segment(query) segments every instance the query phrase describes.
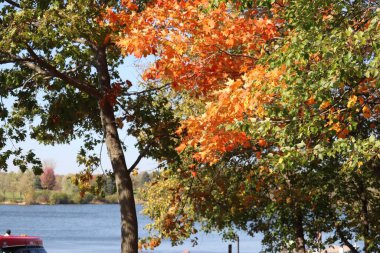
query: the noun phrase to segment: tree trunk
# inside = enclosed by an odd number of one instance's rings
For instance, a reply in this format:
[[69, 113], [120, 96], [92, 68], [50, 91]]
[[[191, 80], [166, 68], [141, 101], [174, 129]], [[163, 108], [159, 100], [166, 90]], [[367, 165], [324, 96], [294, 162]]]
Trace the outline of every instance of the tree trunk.
[[295, 223], [296, 237], [296, 252], [299, 253], [306, 253], [305, 243], [303, 225], [303, 219], [302, 212], [298, 207], [296, 210], [296, 219]]
[[367, 197], [365, 184], [361, 178], [357, 177], [356, 176], [356, 180], [358, 185], [359, 195], [360, 193], [361, 208], [360, 217], [361, 215], [362, 229], [363, 239], [364, 243], [363, 252], [368, 252], [368, 246], [370, 239], [370, 227], [368, 209], [368, 199]]
[[[113, 106], [107, 99], [103, 99], [99, 104], [102, 125], [105, 138], [105, 142], [115, 176], [116, 185], [118, 194], [121, 216], [121, 234], [122, 238], [121, 249], [121, 253], [138, 253], [138, 226], [132, 181], [126, 165], [124, 154], [119, 136], [117, 131], [117, 127], [115, 121], [114, 110]], [[110, 79], [107, 65], [105, 49], [99, 49], [97, 61], [99, 77], [99, 86], [106, 92], [110, 87]]]

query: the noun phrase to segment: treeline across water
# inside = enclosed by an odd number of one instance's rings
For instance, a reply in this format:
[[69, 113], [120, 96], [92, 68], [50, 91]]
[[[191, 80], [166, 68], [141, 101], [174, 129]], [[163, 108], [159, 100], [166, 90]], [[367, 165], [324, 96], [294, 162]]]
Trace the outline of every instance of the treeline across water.
[[[67, 175], [55, 175], [53, 170], [45, 170], [43, 174], [39, 176], [33, 174], [33, 172], [28, 170], [24, 173], [20, 172], [0, 172], [0, 204], [76, 204], [99, 203], [117, 203], [118, 199], [116, 193], [116, 189], [115, 182], [112, 175], [94, 175], [90, 181], [90, 187], [85, 191], [81, 190], [81, 185], [78, 186], [75, 182], [75, 175], [71, 174]], [[152, 175], [146, 171], [132, 176], [137, 201], [139, 198], [139, 191], [143, 188], [145, 183], [151, 181]]]

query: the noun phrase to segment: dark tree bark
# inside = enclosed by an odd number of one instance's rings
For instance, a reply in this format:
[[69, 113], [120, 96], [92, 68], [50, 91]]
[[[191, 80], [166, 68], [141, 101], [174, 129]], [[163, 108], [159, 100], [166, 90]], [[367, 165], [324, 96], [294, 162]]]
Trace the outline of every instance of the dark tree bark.
[[296, 212], [295, 228], [296, 236], [296, 252], [299, 253], [306, 253], [305, 243], [303, 225], [303, 220], [302, 211], [298, 208], [297, 207]]
[[[133, 192], [133, 187], [131, 178], [125, 160], [124, 154], [116, 126], [114, 112], [114, 106], [106, 99], [101, 99], [99, 102], [101, 120], [105, 137], [105, 142], [115, 176], [121, 214], [121, 235], [122, 239], [121, 250], [122, 253], [138, 253], [138, 227], [135, 203]], [[108, 89], [110, 89], [110, 79], [107, 64], [105, 48], [98, 49], [97, 62], [99, 77], [99, 85], [106, 95]]]
[[337, 233], [341, 240], [345, 245], [349, 247], [352, 253], [359, 253], [355, 247], [351, 244], [345, 236], [341, 229], [339, 225], [335, 225]]
[[368, 199], [367, 197], [365, 184], [361, 178], [357, 177], [356, 176], [356, 180], [358, 187], [358, 193], [360, 194], [361, 210], [361, 214], [360, 212], [362, 222], [363, 238], [364, 243], [363, 252], [368, 252], [368, 243], [370, 239], [370, 227], [368, 209]]

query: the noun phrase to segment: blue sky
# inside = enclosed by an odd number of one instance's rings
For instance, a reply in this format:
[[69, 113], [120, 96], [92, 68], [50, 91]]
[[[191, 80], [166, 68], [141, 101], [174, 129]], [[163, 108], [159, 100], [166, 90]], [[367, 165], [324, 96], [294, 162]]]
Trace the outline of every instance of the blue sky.
[[[33, 149], [39, 159], [44, 162], [45, 161], [54, 164], [56, 174], [65, 174], [78, 172], [82, 169], [77, 165], [76, 160], [77, 154], [82, 144], [81, 140], [72, 141], [69, 145], [57, 145], [53, 146], [49, 145], [43, 145], [34, 140], [26, 140], [26, 142], [14, 144], [17, 147], [21, 147], [25, 150]], [[123, 80], [130, 80], [135, 85], [140, 79], [141, 70], [151, 61], [154, 60], [150, 57], [139, 60], [131, 56], [126, 58], [125, 63], [120, 68], [120, 73]], [[138, 150], [134, 147], [136, 140], [132, 137], [126, 135], [126, 131], [121, 130], [120, 133], [120, 137], [127, 147], [127, 150], [125, 154], [126, 160], [128, 166], [132, 165], [138, 156]], [[103, 147], [99, 146], [95, 152], [101, 154], [102, 162], [102, 168], [109, 171], [111, 168], [105, 145]], [[153, 159], [142, 159], [138, 167], [140, 171], [150, 171], [156, 168], [157, 164]], [[10, 163], [9, 168], [10, 171], [15, 171], [19, 170]], [[97, 172], [102, 173], [101, 168]]]

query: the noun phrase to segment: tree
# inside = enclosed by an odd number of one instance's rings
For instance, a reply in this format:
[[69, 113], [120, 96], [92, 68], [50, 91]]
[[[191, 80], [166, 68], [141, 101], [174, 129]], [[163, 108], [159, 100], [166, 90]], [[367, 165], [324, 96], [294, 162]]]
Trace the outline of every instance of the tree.
[[35, 175], [29, 170], [24, 173], [20, 173], [20, 177], [18, 181], [18, 190], [23, 196], [23, 198], [26, 204], [31, 204], [35, 201], [34, 196], [35, 198], [35, 192], [34, 185]]
[[[173, 165], [171, 172], [181, 171], [178, 175], [163, 176], [156, 184], [155, 192], [171, 193], [172, 199], [165, 202], [152, 198], [151, 214], [161, 223], [157, 226], [164, 235], [176, 240], [181, 230], [190, 226], [175, 225], [205, 218], [210, 227], [222, 228], [236, 225], [244, 228], [248, 222], [254, 222], [250, 232], [260, 231], [273, 232], [271, 238], [266, 237], [264, 243], [271, 246], [268, 251], [286, 246], [305, 253], [307, 245], [313, 246], [314, 232], [333, 231], [332, 241], [338, 238], [356, 252], [348, 239], [355, 237], [363, 239], [365, 252], [379, 249], [379, 240], [376, 230], [379, 226], [378, 216], [379, 162], [379, 59], [379, 6], [377, 1], [357, 1], [252, 1], [244, 1], [246, 9], [216, 0], [212, 6], [206, 1], [155, 1], [141, 14], [126, 20], [124, 12], [112, 17], [117, 25], [131, 22], [136, 29], [128, 25], [118, 43], [126, 53], [134, 53], [137, 57], [150, 54], [158, 54], [157, 61], [144, 73], [147, 79], [171, 83], [174, 90], [187, 93], [200, 106], [181, 117], [183, 126], [176, 132], [184, 137], [178, 149], [189, 162]], [[224, 201], [245, 197], [248, 202], [247, 208], [236, 203], [230, 203], [238, 212], [217, 212], [201, 205], [190, 207], [193, 212], [187, 210], [189, 198], [202, 199], [198, 195], [184, 190], [192, 187], [194, 179], [182, 176], [183, 169], [197, 178], [210, 170], [228, 174], [228, 184], [216, 185], [218, 172], [211, 180], [213, 187], [231, 189]], [[166, 183], [174, 177], [172, 187], [165, 187]], [[160, 215], [170, 207], [169, 217]], [[189, 229], [184, 229], [184, 237], [189, 236]], [[290, 238], [296, 243], [284, 245]], [[160, 212], [152, 212], [164, 204]], [[187, 213], [198, 214], [189, 218]], [[212, 195], [220, 204], [224, 202]], [[190, 197], [182, 197], [185, 191]], [[245, 176], [241, 179], [237, 171]], [[237, 172], [231, 175], [228, 170]]]
[[78, 187], [73, 184], [72, 181], [72, 175], [67, 175], [62, 178], [62, 191], [70, 196], [71, 195], [78, 194], [79, 196], [79, 191]]
[[5, 196], [7, 191], [9, 181], [7, 177], [7, 174], [3, 172], [1, 172], [0, 175], [0, 185], [1, 191], [3, 196]]
[[38, 189], [38, 190], [42, 189], [40, 176], [36, 176], [35, 178], [34, 185], [34, 189]]
[[[98, 155], [88, 154], [100, 143], [105, 143], [112, 166], [120, 204], [121, 218], [122, 252], [137, 252], [138, 230], [133, 189], [130, 174], [144, 155], [157, 149], [155, 132], [150, 134], [137, 145], [141, 153], [131, 167], [127, 168], [124, 153], [124, 146], [119, 137], [118, 128], [122, 128], [123, 120], [130, 114], [130, 120], [144, 119], [144, 115], [133, 115], [133, 111], [138, 111], [138, 104], [128, 105], [136, 98], [155, 91], [156, 86], [152, 85], [148, 91], [135, 93], [129, 91], [132, 85], [129, 80], [121, 80], [117, 68], [123, 61], [120, 51], [110, 38], [111, 33], [118, 33], [101, 21], [108, 7], [114, 10], [120, 8], [119, 1], [88, 0], [74, 1], [57, 1], [53, 0], [35, 1], [7, 1], [1, 0], [0, 62], [2, 66], [0, 73], [0, 94], [2, 101], [6, 100], [8, 104], [0, 103], [1, 128], [0, 133], [0, 148], [5, 151], [1, 153], [1, 168], [6, 168], [8, 160], [15, 156], [14, 163], [24, 171], [31, 166], [36, 173], [40, 173], [40, 162], [31, 151], [25, 153], [20, 149], [6, 149], [6, 140], [16, 143], [24, 140], [28, 136], [44, 144], [69, 143], [72, 139], [81, 138], [84, 142], [83, 149], [79, 152], [78, 161], [93, 169], [99, 163]], [[153, 124], [161, 124], [160, 114], [149, 115], [156, 118], [146, 124], [147, 128]], [[137, 5], [129, 5], [130, 10], [141, 9], [145, 1], [138, 1]], [[161, 128], [161, 132], [168, 129]], [[138, 124], [144, 124], [140, 120]]]
[[44, 169], [44, 171], [40, 177], [41, 183], [42, 188], [49, 190], [53, 190], [56, 184], [56, 179], [55, 175], [54, 170], [55, 169], [51, 168], [48, 167]]

